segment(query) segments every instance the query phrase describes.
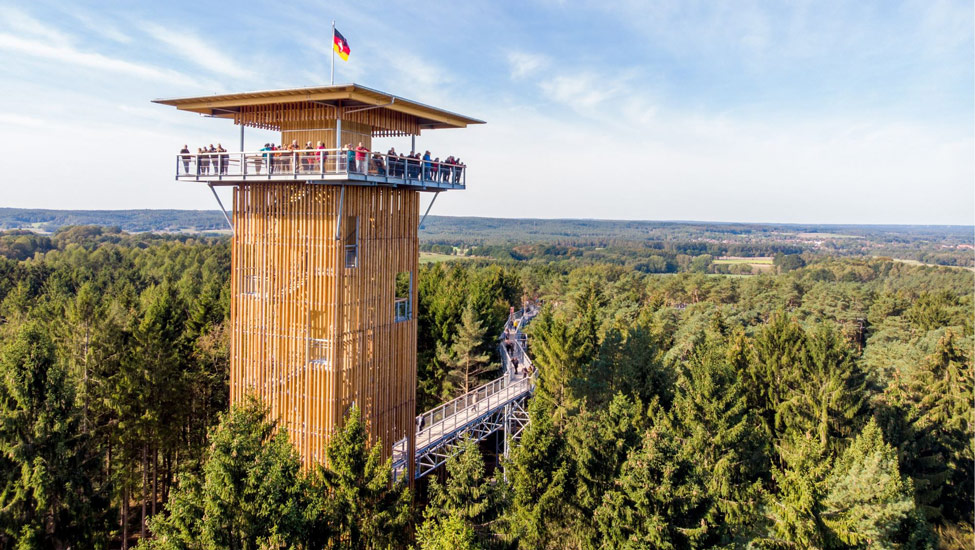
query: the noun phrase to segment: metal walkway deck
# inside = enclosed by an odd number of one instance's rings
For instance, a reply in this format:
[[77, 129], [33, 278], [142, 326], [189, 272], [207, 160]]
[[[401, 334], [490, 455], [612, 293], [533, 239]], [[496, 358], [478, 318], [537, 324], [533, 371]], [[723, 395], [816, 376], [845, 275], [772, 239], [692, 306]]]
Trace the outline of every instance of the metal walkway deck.
[[[511, 314], [505, 326], [499, 348], [502, 359], [502, 376], [417, 417], [417, 431], [415, 439], [414, 474], [417, 479], [435, 470], [456, 452], [456, 442], [466, 434], [478, 441], [499, 430], [506, 433], [504, 455], [508, 457], [511, 441], [517, 439], [529, 421], [525, 404], [534, 390], [535, 368], [526, 351], [526, 338], [522, 330], [538, 312], [537, 306]], [[407, 465], [407, 443], [405, 438], [394, 446], [393, 457], [394, 478], [404, 475]]]

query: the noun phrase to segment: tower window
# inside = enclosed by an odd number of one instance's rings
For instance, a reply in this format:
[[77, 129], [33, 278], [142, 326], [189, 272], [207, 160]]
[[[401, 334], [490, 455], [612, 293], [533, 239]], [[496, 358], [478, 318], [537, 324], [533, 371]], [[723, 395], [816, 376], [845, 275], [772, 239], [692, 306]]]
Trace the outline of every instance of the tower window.
[[412, 295], [412, 272], [400, 272], [396, 274], [395, 289], [394, 312], [394, 318], [395, 322], [406, 321], [412, 319], [412, 305], [411, 301]]
[[351, 268], [358, 267], [359, 226], [359, 216], [347, 216], [345, 220], [345, 224], [343, 228], [344, 240], [345, 268]]

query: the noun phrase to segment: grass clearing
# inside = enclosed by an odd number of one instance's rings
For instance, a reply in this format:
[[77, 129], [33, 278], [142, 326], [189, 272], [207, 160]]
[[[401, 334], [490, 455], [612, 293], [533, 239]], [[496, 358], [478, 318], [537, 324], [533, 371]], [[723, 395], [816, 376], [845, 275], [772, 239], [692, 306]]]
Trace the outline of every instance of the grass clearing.
[[773, 263], [773, 257], [729, 257], [720, 257], [713, 260], [713, 264], [723, 264], [727, 265], [738, 264], [761, 265], [767, 265], [771, 266]]
[[420, 251], [419, 264], [443, 262], [449, 262], [470, 260], [479, 259], [485, 259], [487, 258], [476, 256], [461, 256], [455, 255]]

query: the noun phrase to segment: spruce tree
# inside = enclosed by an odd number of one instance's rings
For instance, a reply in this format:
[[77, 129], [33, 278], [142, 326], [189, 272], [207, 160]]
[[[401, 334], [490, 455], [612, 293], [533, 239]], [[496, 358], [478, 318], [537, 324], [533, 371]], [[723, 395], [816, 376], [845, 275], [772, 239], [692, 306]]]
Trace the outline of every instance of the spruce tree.
[[823, 520], [825, 494], [827, 488], [825, 480], [830, 471], [831, 465], [830, 457], [818, 439], [811, 434], [792, 434], [779, 440], [776, 446], [782, 467], [773, 467], [772, 475], [776, 486], [776, 491], [767, 508], [769, 527], [768, 535], [754, 542], [760, 548], [821, 549], [832, 548], [837, 542]]
[[187, 549], [215, 550], [220, 549], [251, 550], [276, 545], [292, 548], [300, 547], [305, 539], [308, 486], [302, 474], [300, 461], [285, 432], [276, 430], [273, 422], [267, 419], [266, 410], [257, 399], [250, 399], [222, 415], [220, 423], [210, 436], [211, 446], [206, 457], [201, 480], [192, 474], [183, 475], [170, 500], [167, 513], [152, 520], [150, 526], [155, 539], [145, 541], [148, 547], [168, 550]]
[[556, 423], [561, 427], [570, 413], [578, 407], [578, 396], [575, 391], [579, 386], [584, 359], [582, 354], [583, 348], [579, 335], [562, 319], [552, 314], [550, 308], [546, 308], [533, 322], [530, 329], [530, 344], [534, 354], [533, 359], [539, 370], [537, 400], [545, 402], [545, 407], [555, 415]]
[[682, 441], [681, 454], [694, 464], [707, 492], [708, 510], [703, 520], [709, 526], [705, 540], [722, 545], [747, 541], [758, 515], [762, 496], [761, 477], [767, 464], [757, 420], [748, 409], [741, 376], [729, 362], [729, 352], [713, 334], [703, 345], [698, 347], [686, 363], [680, 367], [673, 405], [670, 412], [676, 436]]
[[[894, 449], [884, 441], [881, 431], [875, 422], [871, 421], [854, 440], [839, 459], [826, 481], [828, 489], [824, 502], [823, 519], [839, 539], [850, 546], [861, 547], [871, 550], [884, 550], [897, 547], [903, 541], [897, 540], [910, 520], [917, 516], [910, 482], [902, 478]], [[908, 533], [906, 538], [918, 540], [923, 533]], [[925, 524], [914, 522], [909, 526], [914, 529], [923, 528]]]
[[576, 488], [572, 501], [577, 510], [578, 523], [575, 529], [582, 541], [591, 546], [596, 542], [597, 528], [592, 516], [601, 503], [606, 492], [612, 489], [630, 452], [640, 444], [646, 427], [646, 419], [640, 402], [619, 392], [606, 408], [593, 411], [583, 411], [571, 419], [567, 429], [569, 451], [574, 461]]
[[477, 387], [480, 376], [490, 369], [490, 354], [480, 351], [484, 348], [486, 331], [476, 314], [472, 304], [469, 300], [462, 313], [461, 321], [458, 325], [449, 350], [442, 346], [438, 347], [438, 358], [449, 370], [447, 379], [448, 387], [454, 389], [444, 398], [452, 398], [466, 393]]
[[807, 359], [799, 364], [796, 377], [792, 377], [785, 386], [787, 391], [776, 411], [776, 426], [781, 432], [799, 434], [811, 432], [819, 439], [819, 444], [835, 455], [838, 446], [844, 439], [852, 436], [864, 410], [866, 397], [864, 377], [854, 362], [851, 351], [831, 326], [820, 323], [806, 339]]
[[654, 422], [644, 435], [641, 445], [631, 451], [612, 490], [606, 493], [600, 506], [595, 513], [595, 520], [601, 538], [599, 548], [607, 549], [668, 548], [695, 548], [707, 534], [708, 527], [704, 520], [708, 505], [706, 491], [691, 460], [687, 459], [680, 451], [681, 445], [663, 411], [659, 409], [653, 413]]
[[482, 548], [477, 542], [475, 532], [469, 523], [458, 512], [451, 512], [441, 519], [429, 519], [425, 521], [418, 527], [416, 537], [420, 550], [478, 550]]
[[511, 499], [507, 520], [514, 537], [527, 548], [563, 548], [559, 542], [572, 537], [572, 510], [569, 499], [574, 492], [573, 482], [574, 478], [573, 465], [564, 438], [553, 421], [551, 409], [538, 399], [534, 399], [529, 407], [531, 422], [522, 434], [519, 444], [512, 453], [510, 461], [505, 465]]
[[368, 550], [385, 548], [405, 539], [409, 520], [411, 495], [408, 488], [401, 483], [392, 483], [391, 459], [382, 460], [382, 445], [368, 445], [368, 435], [358, 407], [352, 406], [341, 429], [334, 432], [326, 450], [328, 467], [317, 468], [318, 485], [324, 488], [334, 512], [332, 527], [336, 532], [330, 547], [357, 550]]
[[750, 409], [759, 415], [764, 430], [770, 436], [777, 435], [776, 415], [780, 405], [787, 399], [787, 392], [797, 378], [806, 359], [805, 336], [800, 326], [780, 311], [773, 315], [757, 334], [753, 342], [755, 352], [745, 379], [746, 392]]
[[[449, 532], [457, 532], [455, 524], [462, 523], [465, 527], [462, 532], [469, 530], [474, 534], [473, 540], [483, 542], [491, 539], [491, 523], [496, 517], [499, 503], [498, 492], [494, 484], [487, 478], [483, 457], [476, 441], [466, 436], [458, 445], [457, 452], [446, 461], [446, 482], [441, 484], [435, 479], [431, 480], [429, 487], [429, 501], [426, 508], [424, 526], [432, 532], [442, 533], [438, 537], [442, 539], [444, 530], [449, 528]], [[439, 528], [432, 525], [442, 524]]]
[[91, 460], [90, 438], [80, 432], [81, 414], [75, 403], [74, 390], [65, 368], [55, 355], [55, 348], [47, 332], [36, 322], [27, 322], [0, 353], [0, 489], [0, 532], [16, 548], [92, 547], [95, 543], [99, 521], [93, 506], [98, 505], [92, 484], [98, 464]]

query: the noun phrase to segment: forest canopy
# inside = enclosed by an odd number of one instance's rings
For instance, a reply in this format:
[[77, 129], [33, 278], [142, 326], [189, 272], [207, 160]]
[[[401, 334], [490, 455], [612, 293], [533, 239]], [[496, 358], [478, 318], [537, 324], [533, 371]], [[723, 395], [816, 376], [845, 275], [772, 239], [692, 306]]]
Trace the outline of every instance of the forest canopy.
[[[497, 342], [509, 310], [532, 298], [545, 306], [528, 328], [530, 352], [539, 371], [530, 424], [509, 460], [500, 464], [473, 441], [465, 441], [434, 482], [418, 484], [413, 493], [390, 481], [389, 463], [377, 454], [354, 410], [329, 451], [329, 467], [302, 471], [291, 447], [257, 401], [228, 408], [230, 246], [227, 237], [133, 234], [112, 227], [72, 226], [47, 235], [15, 231], [0, 238], [0, 548], [194, 548], [385, 548], [925, 548], [968, 548], [972, 540], [974, 273], [966, 269], [912, 264], [845, 249], [808, 249], [807, 245], [753, 242], [717, 243], [669, 238], [613, 243], [465, 240], [439, 253], [474, 260], [424, 263], [418, 275], [418, 413], [498, 375]], [[732, 273], [718, 258], [755, 252], [770, 259], [752, 273]]]

